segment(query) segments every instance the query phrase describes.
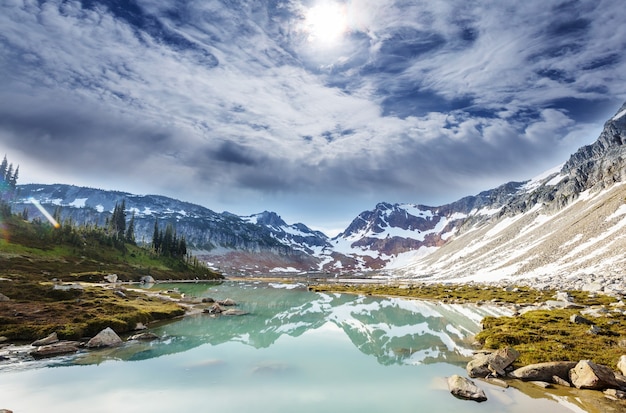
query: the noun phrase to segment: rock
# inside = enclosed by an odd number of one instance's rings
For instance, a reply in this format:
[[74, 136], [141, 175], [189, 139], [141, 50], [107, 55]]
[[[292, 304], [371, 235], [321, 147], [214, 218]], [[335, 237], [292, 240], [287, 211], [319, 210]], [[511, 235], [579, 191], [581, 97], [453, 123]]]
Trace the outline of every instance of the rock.
[[147, 328], [143, 323], [139, 322], [137, 322], [135, 327], [134, 330], [137, 331], [142, 330], [146, 330]]
[[580, 312], [584, 315], [595, 318], [605, 317], [609, 313], [608, 309], [607, 309], [603, 307], [591, 307], [583, 310]]
[[559, 385], [567, 387], [571, 387], [571, 384], [566, 380], [556, 375], [552, 377], [552, 382]]
[[149, 275], [145, 275], [147, 276], [142, 276], [140, 280], [140, 283], [145, 284], [153, 284], [155, 283], [155, 279], [151, 276]]
[[622, 355], [619, 360], [617, 364], [617, 368], [621, 371], [623, 375], [626, 375], [626, 355]]
[[13, 411], [8, 409], [0, 409], [0, 413], [13, 413]]
[[553, 377], [556, 376], [567, 381], [569, 378], [569, 371], [576, 366], [577, 362], [563, 361], [558, 362], [547, 362], [528, 365], [517, 369], [510, 373], [509, 376], [515, 378], [526, 381], [544, 381], [548, 382], [553, 381]]
[[29, 353], [32, 357], [38, 359], [52, 357], [60, 355], [69, 354], [77, 352], [79, 343], [71, 341], [60, 341], [60, 342], [48, 345], [41, 346], [34, 350]]
[[454, 375], [449, 377], [447, 381], [449, 390], [454, 396], [462, 399], [473, 400], [479, 402], [486, 401], [487, 398], [483, 390], [479, 388], [470, 380], [466, 378], [462, 377], [458, 375]]
[[570, 322], [577, 324], [584, 324], [591, 325], [594, 323], [578, 314], [573, 314], [570, 318]]
[[554, 295], [555, 300], [560, 301], [569, 302], [573, 302], [573, 298], [568, 291], [559, 291]]
[[145, 333], [141, 333], [131, 336], [128, 340], [146, 341], [150, 341], [160, 339], [158, 338], [160, 337], [153, 333], [149, 332], [143, 332]]
[[473, 378], [478, 377], [485, 377], [493, 374], [494, 373], [501, 376], [505, 376], [505, 369], [513, 363], [519, 356], [519, 352], [510, 347], [498, 350], [497, 351], [486, 355], [479, 355], [469, 362], [466, 367], [469, 376]]
[[611, 368], [602, 365], [598, 365], [588, 360], [582, 360], [572, 369], [571, 369], [569, 374], [571, 383], [577, 388], [582, 389], [587, 389], [600, 390], [608, 388], [615, 388], [620, 387]]
[[570, 302], [554, 300], [546, 300], [545, 305], [550, 309], [557, 309], [555, 308], [564, 309], [572, 309], [583, 308], [583, 306], [581, 305]]
[[607, 398], [609, 398], [615, 400], [622, 400], [626, 399], [626, 392], [622, 391], [623, 390], [611, 389], [607, 389], [603, 391], [603, 392]]
[[8, 338], [4, 336], [0, 336], [0, 343], [3, 343], [8, 341]]
[[202, 303], [213, 303], [216, 301], [212, 298], [208, 297], [204, 297], [203, 299], [202, 297]]
[[114, 293], [117, 296], [123, 298], [127, 298], [126, 294], [123, 291], [119, 290], [115, 290]]
[[237, 309], [227, 309], [221, 313], [221, 315], [226, 316], [239, 316], [249, 314], [246, 311]]
[[591, 292], [598, 292], [603, 290], [603, 284], [600, 282], [594, 281], [594, 282], [586, 284], [582, 287], [582, 291]]
[[90, 348], [113, 347], [122, 344], [121, 338], [109, 327], [107, 327], [96, 335], [96, 336], [89, 340], [86, 346]]
[[51, 333], [51, 334], [44, 338], [37, 340], [31, 344], [31, 345], [35, 347], [53, 344], [59, 342], [59, 340], [56, 332]]
[[10, 298], [5, 295], [1, 293], [0, 294], [0, 302], [3, 302], [10, 301]]
[[220, 314], [225, 310], [218, 304], [216, 303], [210, 307], [203, 310], [204, 313], [213, 314]]
[[235, 301], [229, 298], [222, 300], [218, 300], [217, 303], [223, 306], [235, 306], [237, 305]]
[[589, 334], [596, 335], [600, 334], [602, 330], [600, 328], [595, 325], [591, 325], [591, 326], [587, 332]]
[[504, 388], [508, 388], [509, 384], [504, 380], [496, 378], [491, 377], [488, 377], [484, 378], [479, 378], [479, 380], [484, 381], [493, 385], [495, 385]]
[[105, 280], [110, 283], [115, 283], [118, 281], [118, 277], [117, 274], [110, 274], [106, 276], [105, 275]]
[[541, 388], [547, 389], [552, 387], [552, 384], [544, 381], [532, 381], [530, 382]]

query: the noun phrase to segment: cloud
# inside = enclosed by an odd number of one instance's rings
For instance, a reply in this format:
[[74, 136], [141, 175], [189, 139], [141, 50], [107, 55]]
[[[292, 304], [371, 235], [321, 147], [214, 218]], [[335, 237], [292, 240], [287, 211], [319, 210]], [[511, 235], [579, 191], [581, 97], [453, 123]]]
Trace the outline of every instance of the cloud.
[[358, 202], [398, 201], [436, 204], [483, 190], [506, 179], [521, 179], [538, 174], [536, 169], [562, 163], [562, 157], [596, 138], [579, 131], [594, 132], [626, 98], [626, 60], [615, 51], [626, 47], [625, 12], [610, 1], [564, 2], [549, 8], [539, 0], [510, 4], [489, 0], [390, 2], [352, 0], [343, 2], [349, 30], [336, 44], [312, 43], [302, 24], [306, 11], [314, 2], [287, 1], [225, 2], [141, 0], [130, 2], [11, 0], [0, 5], [0, 78], [0, 140], [7, 150], [17, 151], [62, 176], [126, 190], [164, 193], [217, 208], [236, 209], [243, 199], [253, 199], [284, 208], [323, 208], [310, 194], [335, 205]]

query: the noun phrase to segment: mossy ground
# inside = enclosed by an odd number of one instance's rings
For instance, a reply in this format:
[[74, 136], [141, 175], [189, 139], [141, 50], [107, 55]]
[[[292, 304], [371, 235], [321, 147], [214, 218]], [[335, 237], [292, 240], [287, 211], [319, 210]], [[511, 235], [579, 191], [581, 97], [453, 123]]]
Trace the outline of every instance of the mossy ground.
[[30, 341], [44, 337], [55, 331], [61, 339], [79, 339], [93, 336], [106, 327], [110, 327], [119, 334], [132, 331], [138, 322], [145, 323], [157, 320], [173, 318], [184, 314], [184, 310], [174, 302], [164, 300], [129, 290], [123, 290], [125, 298], [118, 296], [113, 290], [95, 286], [88, 286], [83, 289], [54, 290], [52, 283], [20, 280], [0, 281], [0, 290], [12, 300], [0, 303], [0, 336], [4, 336], [13, 341]]
[[[606, 316], [595, 318], [588, 317], [600, 330], [599, 334], [589, 334], [590, 326], [585, 324], [575, 324], [570, 321], [571, 316], [581, 311], [573, 309], [557, 309], [553, 310], [533, 310], [520, 315], [509, 317], [486, 317], [483, 321], [483, 329], [475, 339], [489, 349], [493, 349], [511, 346], [520, 351], [521, 355], [516, 364], [520, 366], [541, 362], [566, 360], [575, 361], [587, 359], [603, 365], [614, 366], [622, 354], [626, 354], [626, 348], [619, 346], [626, 342], [626, 316], [618, 312], [608, 312]], [[462, 303], [480, 303], [525, 305], [541, 303], [552, 299], [556, 292], [549, 290], [536, 290], [528, 287], [502, 288], [490, 286], [464, 285], [443, 285], [429, 284], [409, 286], [389, 285], [376, 285], [327, 284], [309, 287], [314, 291], [336, 292], [385, 296], [394, 296]], [[580, 291], [569, 291], [576, 303], [587, 306], [603, 306], [610, 310], [610, 304], [617, 302], [617, 298], [601, 295], [595, 295]]]

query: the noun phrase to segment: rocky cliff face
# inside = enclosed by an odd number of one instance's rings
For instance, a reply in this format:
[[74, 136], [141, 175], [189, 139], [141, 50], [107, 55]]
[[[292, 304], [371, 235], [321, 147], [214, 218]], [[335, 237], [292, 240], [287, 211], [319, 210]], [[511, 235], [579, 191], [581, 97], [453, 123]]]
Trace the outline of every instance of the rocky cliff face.
[[592, 279], [599, 274], [620, 278], [626, 271], [626, 257], [623, 253], [626, 241], [626, 104], [606, 124], [597, 141], [578, 150], [561, 168], [520, 186], [517, 192], [502, 204], [497, 213], [488, 219], [465, 223], [447, 243], [428, 256], [419, 258], [404, 266], [396, 273], [403, 276], [439, 279], [494, 280], [509, 278], [541, 280], [552, 279]]

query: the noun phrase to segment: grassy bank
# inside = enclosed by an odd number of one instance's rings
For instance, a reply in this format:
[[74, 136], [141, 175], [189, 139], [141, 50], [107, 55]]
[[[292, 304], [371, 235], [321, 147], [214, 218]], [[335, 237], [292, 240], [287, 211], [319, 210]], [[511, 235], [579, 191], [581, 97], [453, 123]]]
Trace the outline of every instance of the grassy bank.
[[56, 331], [60, 338], [75, 339], [92, 336], [105, 327], [112, 327], [118, 334], [132, 330], [138, 322], [146, 323], [151, 321], [175, 317], [183, 314], [185, 310], [175, 303], [132, 291], [118, 291], [89, 285], [83, 288], [59, 289], [59, 285], [84, 282], [95, 283], [102, 282], [107, 275], [116, 274], [119, 281], [135, 282], [148, 275], [157, 280], [209, 280], [222, 279], [221, 275], [201, 265], [192, 265], [186, 259], [160, 256], [149, 250], [132, 244], [113, 242], [99, 230], [58, 229], [46, 224], [26, 222], [15, 215], [0, 219], [0, 293], [10, 300], [0, 301], [0, 335], [12, 340], [34, 340]]
[[[603, 365], [615, 366], [621, 355], [626, 353], [626, 317], [618, 311], [610, 304], [617, 303], [617, 298], [601, 295], [595, 295], [580, 291], [569, 291], [575, 303], [585, 306], [594, 306], [608, 310], [600, 317], [595, 318], [588, 317], [599, 329], [599, 333], [591, 334], [589, 325], [571, 323], [570, 316], [581, 313], [578, 309], [533, 310], [510, 317], [486, 317], [483, 321], [483, 330], [475, 337], [484, 348], [495, 349], [511, 345], [522, 353], [516, 364], [520, 366], [545, 361], [575, 361], [587, 359]], [[413, 285], [415, 286], [327, 284], [328, 285], [311, 286], [311, 290], [321, 292], [336, 292], [369, 295], [402, 297], [433, 300], [452, 303], [482, 303], [500, 305], [514, 305], [520, 308], [530, 305], [535, 305], [554, 299], [555, 291], [545, 290], [536, 290], [526, 287], [504, 288], [470, 285]]]

